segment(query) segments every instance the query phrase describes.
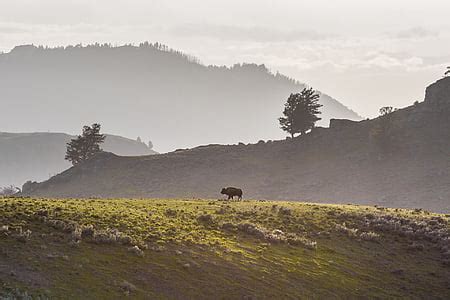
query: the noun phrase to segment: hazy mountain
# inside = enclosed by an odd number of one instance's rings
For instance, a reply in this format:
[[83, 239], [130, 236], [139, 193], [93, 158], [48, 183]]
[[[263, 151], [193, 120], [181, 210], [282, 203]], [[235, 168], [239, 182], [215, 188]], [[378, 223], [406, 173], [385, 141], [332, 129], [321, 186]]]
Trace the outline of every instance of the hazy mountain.
[[[4, 133], [0, 132], [0, 187], [12, 184], [20, 186], [28, 180], [38, 181], [45, 180], [54, 175], [70, 167], [70, 163], [64, 160], [66, 144], [73, 136], [62, 133]], [[121, 155], [128, 156], [147, 155], [156, 153], [145, 144], [141, 142], [114, 135], [107, 135], [105, 142], [101, 147], [106, 151], [112, 152]]]
[[[80, 46], [48, 49], [32, 46], [18, 46], [11, 51], [0, 55], [0, 96], [2, 107], [0, 127], [3, 131], [53, 131], [76, 132], [82, 125], [100, 122], [106, 131], [125, 136], [139, 135], [145, 138], [151, 138], [158, 146], [158, 150], [166, 151], [203, 144], [216, 143], [256, 142], [261, 139], [283, 138], [285, 134], [280, 130], [277, 119], [281, 114], [285, 102], [290, 93], [300, 91], [304, 85], [282, 75], [272, 73], [263, 65], [246, 64], [229, 67], [207, 66], [201, 64], [194, 58], [160, 45], [145, 43], [138, 47], [132, 46], [113, 47], [106, 45]], [[322, 124], [328, 124], [329, 118], [341, 118], [360, 119], [358, 115], [327, 95], [322, 94], [321, 101], [324, 105]]]
[[306, 136], [288, 140], [250, 145], [232, 145], [228, 146], [214, 145], [153, 156], [125, 158], [105, 153], [34, 187], [28, 192], [32, 195], [74, 197], [100, 196], [107, 197], [220, 197], [220, 188], [226, 186], [241, 186], [244, 190], [244, 197], [259, 199], [285, 199], [337, 203], [379, 204], [394, 207], [421, 207], [438, 211], [450, 211], [450, 78], [446, 78], [428, 87], [425, 101], [376, 119], [358, 122], [343, 120], [333, 120], [330, 128], [317, 128]]

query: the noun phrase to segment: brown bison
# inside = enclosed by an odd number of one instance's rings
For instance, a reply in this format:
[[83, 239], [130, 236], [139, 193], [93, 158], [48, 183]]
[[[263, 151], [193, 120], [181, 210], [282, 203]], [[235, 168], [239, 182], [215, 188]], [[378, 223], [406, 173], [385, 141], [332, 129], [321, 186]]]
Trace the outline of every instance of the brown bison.
[[242, 200], [242, 197], [243, 193], [241, 189], [232, 187], [226, 187], [228, 188], [223, 188], [220, 193], [228, 196], [228, 200], [233, 199], [236, 195], [238, 198], [238, 200]]

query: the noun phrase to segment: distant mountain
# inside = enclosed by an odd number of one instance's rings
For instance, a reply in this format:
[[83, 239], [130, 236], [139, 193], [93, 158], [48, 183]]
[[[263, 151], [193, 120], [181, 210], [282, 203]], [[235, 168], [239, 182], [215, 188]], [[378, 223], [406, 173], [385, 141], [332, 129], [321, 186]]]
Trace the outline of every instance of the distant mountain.
[[[4, 133], [0, 132], [0, 187], [13, 184], [19, 186], [29, 180], [36, 181], [42, 181], [70, 167], [70, 163], [64, 160], [66, 144], [73, 136], [62, 133]], [[144, 143], [118, 136], [111, 135], [107, 135], [105, 142], [101, 147], [106, 151], [126, 156], [133, 156], [155, 154], [156, 152], [152, 150]]]
[[425, 101], [376, 119], [357, 122], [346, 120], [332, 120], [330, 128], [317, 128], [308, 135], [288, 140], [272, 142], [262, 142], [252, 145], [214, 145], [153, 156], [126, 158], [104, 153], [45, 182], [31, 187], [25, 194], [37, 196], [68, 197], [201, 197], [218, 198], [221, 187], [238, 186], [244, 188], [244, 198], [301, 200], [319, 202], [373, 204], [394, 207], [424, 208], [444, 212], [450, 212], [450, 78], [445, 78], [430, 86], [427, 90]]
[[[4, 131], [56, 131], [73, 132], [85, 124], [100, 122], [106, 131], [126, 136], [139, 135], [153, 140], [163, 152], [202, 144], [217, 143], [255, 142], [261, 139], [275, 139], [284, 137], [277, 120], [281, 115], [285, 101], [291, 93], [300, 91], [305, 85], [280, 74], [272, 74], [264, 65], [238, 64], [231, 67], [206, 66], [201, 64], [194, 58], [158, 44], [143, 43], [139, 47], [131, 46], [112, 47], [107, 45], [75, 46], [56, 48], [47, 48], [31, 46], [18, 46], [8, 53], [0, 54], [0, 93], [2, 116], [0, 120], [0, 129]], [[323, 106], [323, 124], [327, 124], [331, 118], [345, 118], [359, 120], [359, 116], [328, 95], [322, 93], [321, 100]]]

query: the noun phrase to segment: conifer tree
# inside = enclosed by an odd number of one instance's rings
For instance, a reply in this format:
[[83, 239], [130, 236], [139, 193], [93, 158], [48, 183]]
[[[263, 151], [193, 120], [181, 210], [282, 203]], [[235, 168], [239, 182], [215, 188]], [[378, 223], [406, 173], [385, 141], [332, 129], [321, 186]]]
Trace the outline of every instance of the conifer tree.
[[100, 144], [104, 142], [106, 136], [100, 133], [101, 125], [96, 123], [91, 126], [84, 126], [81, 135], [67, 143], [67, 147], [65, 159], [69, 161], [74, 165], [84, 161], [90, 158], [94, 155], [102, 151]]
[[320, 96], [316, 91], [311, 88], [304, 88], [301, 93], [291, 94], [287, 101], [283, 112], [284, 116], [279, 118], [281, 129], [291, 134], [291, 137], [298, 133], [302, 135], [314, 127], [317, 121], [322, 120], [317, 115], [321, 114], [319, 109], [323, 106], [318, 103]]

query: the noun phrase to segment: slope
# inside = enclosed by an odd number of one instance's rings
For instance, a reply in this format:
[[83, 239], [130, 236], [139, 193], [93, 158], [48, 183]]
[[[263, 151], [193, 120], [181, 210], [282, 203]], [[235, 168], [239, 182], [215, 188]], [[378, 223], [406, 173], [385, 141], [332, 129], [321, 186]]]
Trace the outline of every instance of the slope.
[[89, 299], [120, 299], [128, 295], [135, 299], [318, 299], [391, 298], [447, 299], [450, 295], [449, 217], [419, 211], [336, 205], [323, 205], [285, 202], [231, 202], [204, 200], [132, 200], [16, 199], [0, 199], [0, 297], [12, 298]]

